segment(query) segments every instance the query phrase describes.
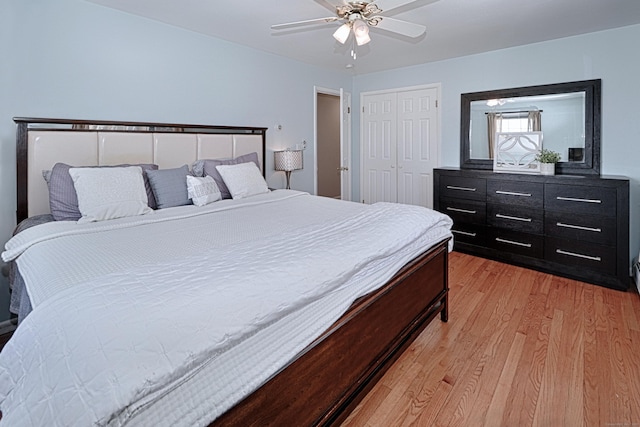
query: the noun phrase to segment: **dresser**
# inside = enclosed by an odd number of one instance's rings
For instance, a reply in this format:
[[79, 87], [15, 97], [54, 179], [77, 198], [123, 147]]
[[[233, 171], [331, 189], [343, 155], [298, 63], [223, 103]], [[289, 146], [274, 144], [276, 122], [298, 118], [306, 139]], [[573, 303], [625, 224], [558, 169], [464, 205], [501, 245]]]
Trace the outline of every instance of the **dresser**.
[[561, 175], [552, 176], [494, 173], [490, 171], [443, 168], [434, 170], [434, 208], [453, 218], [454, 249], [460, 251], [616, 289], [626, 290], [630, 284], [629, 227], [629, 179], [624, 177]]

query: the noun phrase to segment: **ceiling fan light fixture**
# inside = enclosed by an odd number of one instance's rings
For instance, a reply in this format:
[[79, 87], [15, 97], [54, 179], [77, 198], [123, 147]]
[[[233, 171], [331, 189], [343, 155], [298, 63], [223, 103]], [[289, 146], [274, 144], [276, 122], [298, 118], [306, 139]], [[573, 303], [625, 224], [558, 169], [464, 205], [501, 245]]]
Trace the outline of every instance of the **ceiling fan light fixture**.
[[371, 40], [369, 34], [369, 26], [364, 20], [358, 19], [353, 22], [353, 29], [356, 40], [357, 46], [361, 46], [370, 42]]
[[351, 28], [352, 27], [348, 24], [350, 23], [346, 23], [342, 25], [333, 33], [333, 36], [336, 40], [342, 44], [345, 44], [350, 34]]
[[359, 36], [361, 37], [356, 36], [356, 42], [358, 46], [361, 46], [366, 44], [370, 42], [371, 40], [369, 35], [367, 34], [363, 35], [365, 36]]

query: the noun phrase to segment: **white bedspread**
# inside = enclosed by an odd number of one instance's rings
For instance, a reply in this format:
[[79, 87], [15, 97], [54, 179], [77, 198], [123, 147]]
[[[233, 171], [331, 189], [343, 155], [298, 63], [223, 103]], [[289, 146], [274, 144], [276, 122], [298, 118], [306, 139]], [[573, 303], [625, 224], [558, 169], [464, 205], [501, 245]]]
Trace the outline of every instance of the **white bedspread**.
[[[309, 197], [308, 193], [293, 191], [278, 191], [245, 199], [220, 201], [205, 207], [187, 206], [156, 211], [149, 215], [125, 218], [98, 223], [82, 224], [67, 221], [52, 222], [28, 229], [11, 239], [2, 255], [4, 261], [15, 259], [26, 283], [31, 304], [34, 308], [47, 298], [68, 287], [99, 275], [120, 271], [146, 263], [169, 263], [181, 256], [200, 253], [202, 248], [221, 247], [247, 240], [267, 239], [288, 229], [326, 221], [361, 211], [365, 208], [363, 204], [342, 202], [333, 199]], [[69, 256], [69, 248], [82, 255], [87, 262], [78, 262], [73, 256]], [[87, 240], [86, 233], [91, 233], [92, 237]], [[210, 214], [216, 212], [214, 221]], [[28, 249], [24, 256], [19, 256]]]
[[[33, 312], [25, 319], [0, 355], [0, 409], [3, 413], [2, 426], [160, 425], [206, 425], [259, 386], [336, 320], [356, 298], [386, 283], [400, 267], [436, 242], [450, 236], [450, 218], [425, 208], [393, 204], [360, 205], [347, 203], [346, 212], [336, 202], [292, 192], [277, 192], [238, 207], [231, 203], [207, 210], [183, 209], [128, 221], [113, 221], [88, 227], [57, 224], [65, 230], [34, 231], [9, 242], [3, 257], [17, 257], [30, 293], [38, 294]], [[329, 221], [310, 215], [310, 225], [292, 225], [272, 218], [257, 224], [243, 224], [240, 239], [220, 230], [252, 210], [286, 209], [293, 215], [324, 205]], [[54, 270], [51, 286], [48, 272], [30, 275], [24, 271], [46, 256], [53, 258], [46, 265]], [[70, 256], [81, 272], [72, 274], [56, 266]], [[142, 249], [146, 254], [132, 261], [118, 251], [129, 254]], [[250, 238], [250, 229], [263, 227], [263, 238]], [[140, 242], [142, 228], [152, 241]], [[96, 254], [96, 236], [105, 249]], [[228, 236], [213, 244], [216, 232]], [[64, 255], [62, 247], [73, 247], [72, 255]], [[159, 235], [172, 245], [156, 244]], [[202, 221], [214, 231], [202, 231]]]

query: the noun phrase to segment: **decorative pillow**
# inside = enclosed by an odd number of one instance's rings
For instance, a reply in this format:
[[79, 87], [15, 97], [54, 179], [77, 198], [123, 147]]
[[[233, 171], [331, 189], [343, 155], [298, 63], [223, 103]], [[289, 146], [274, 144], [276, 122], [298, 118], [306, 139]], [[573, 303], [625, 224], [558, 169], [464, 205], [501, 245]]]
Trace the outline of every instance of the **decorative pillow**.
[[186, 178], [189, 174], [189, 170], [187, 164], [181, 167], [172, 169], [150, 170], [146, 171], [157, 205], [158, 209], [173, 207], [191, 204], [188, 194]]
[[70, 168], [69, 173], [73, 181], [77, 196], [79, 209], [82, 215], [77, 223], [85, 223], [145, 214], [153, 211], [148, 205], [143, 177], [142, 168], [138, 166], [128, 167], [96, 168]]
[[[204, 170], [204, 166], [205, 162], [209, 161], [213, 161], [210, 159], [200, 159], [192, 163], [191, 168], [191, 172], [193, 176], [197, 177], [201, 177], [205, 176]], [[215, 159], [219, 161], [222, 160], [231, 160], [228, 158], [224, 158], [222, 159]]]
[[187, 175], [187, 180], [188, 196], [196, 206], [202, 206], [216, 201], [221, 200], [221, 193], [213, 178], [209, 176], [203, 177], [196, 177]]
[[233, 159], [212, 159], [200, 160], [193, 164], [194, 173], [199, 169], [198, 162], [202, 162], [202, 169], [205, 176], [210, 176], [214, 179], [220, 190], [223, 199], [227, 199], [231, 198], [231, 194], [228, 189], [227, 186], [217, 170], [216, 167], [220, 165], [234, 165], [243, 163], [252, 162], [259, 168], [260, 167], [258, 158], [258, 154], [256, 152], [240, 156]]
[[[55, 220], [60, 221], [65, 220], [76, 221], [82, 216], [78, 207], [78, 201], [73, 181], [68, 170], [74, 166], [62, 163], [56, 163], [50, 172], [42, 171], [46, 181], [49, 176], [47, 183], [49, 187], [49, 198], [50, 210]], [[140, 164], [134, 165], [124, 164], [115, 166], [78, 166], [84, 168], [105, 168], [135, 166], [141, 167], [143, 171], [150, 170], [155, 170], [159, 167], [154, 164]], [[147, 192], [148, 205], [152, 208], [156, 207], [155, 200], [148, 181], [145, 176], [145, 188]]]
[[220, 165], [216, 167], [224, 181], [233, 199], [238, 199], [269, 192], [267, 185], [257, 166], [251, 162], [234, 165]]

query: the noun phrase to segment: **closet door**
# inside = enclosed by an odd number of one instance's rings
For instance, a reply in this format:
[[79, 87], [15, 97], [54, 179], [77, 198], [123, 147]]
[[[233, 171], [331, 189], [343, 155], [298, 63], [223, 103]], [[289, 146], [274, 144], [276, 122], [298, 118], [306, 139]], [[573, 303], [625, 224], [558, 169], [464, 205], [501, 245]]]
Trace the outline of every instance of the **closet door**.
[[398, 176], [397, 201], [401, 203], [416, 205], [433, 208], [433, 169], [438, 167], [438, 132], [436, 102], [437, 98], [437, 88], [427, 88], [407, 91], [397, 92], [397, 172]]
[[373, 203], [382, 201], [397, 202], [397, 174], [396, 170], [397, 156], [397, 111], [396, 107], [397, 93], [391, 93], [364, 95], [363, 100], [362, 125], [362, 178], [363, 182], [362, 189], [362, 198], [364, 203]]

